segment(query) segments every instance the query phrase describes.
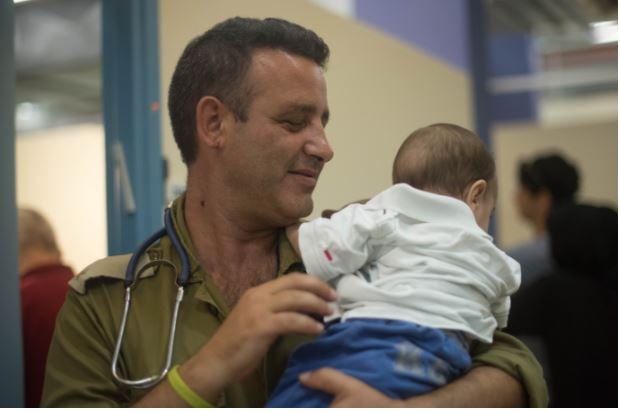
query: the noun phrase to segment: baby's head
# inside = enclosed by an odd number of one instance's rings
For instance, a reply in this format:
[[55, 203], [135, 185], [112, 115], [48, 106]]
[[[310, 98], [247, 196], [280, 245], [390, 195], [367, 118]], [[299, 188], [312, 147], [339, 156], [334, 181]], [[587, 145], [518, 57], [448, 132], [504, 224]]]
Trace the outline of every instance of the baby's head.
[[471, 208], [479, 226], [486, 231], [489, 225], [490, 217], [497, 201], [497, 182], [494, 160], [479, 137], [471, 131], [456, 125], [442, 123], [428, 126], [414, 131], [401, 146], [394, 161], [393, 170], [393, 184], [406, 183], [417, 189], [453, 197], [463, 201]]

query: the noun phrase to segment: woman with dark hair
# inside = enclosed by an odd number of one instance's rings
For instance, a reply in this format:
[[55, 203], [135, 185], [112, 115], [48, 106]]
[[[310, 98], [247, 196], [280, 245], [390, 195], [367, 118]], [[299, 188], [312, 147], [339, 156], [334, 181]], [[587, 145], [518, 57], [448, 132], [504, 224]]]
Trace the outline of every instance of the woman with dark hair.
[[549, 248], [549, 239], [547, 233], [547, 219], [552, 209], [559, 205], [574, 203], [579, 186], [579, 174], [577, 168], [562, 156], [554, 153], [540, 156], [531, 160], [527, 160], [520, 163], [518, 171], [519, 183], [515, 201], [520, 215], [532, 228], [534, 232], [533, 239], [507, 251], [507, 253], [521, 264], [522, 276], [522, 288], [536, 280], [547, 272], [551, 270], [553, 266]]

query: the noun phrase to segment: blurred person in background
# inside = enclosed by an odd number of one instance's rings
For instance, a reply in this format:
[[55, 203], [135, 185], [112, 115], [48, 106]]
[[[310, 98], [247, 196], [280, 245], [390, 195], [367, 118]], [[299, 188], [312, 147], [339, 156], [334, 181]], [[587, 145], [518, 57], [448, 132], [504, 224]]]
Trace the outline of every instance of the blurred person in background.
[[550, 407], [618, 407], [617, 347], [618, 341], [618, 252], [617, 211], [610, 208], [587, 205], [565, 204], [554, 209], [547, 220], [551, 254], [556, 268], [513, 296], [508, 332], [521, 336], [526, 335], [542, 341], [547, 356], [546, 375], [550, 390]]
[[519, 166], [518, 173], [519, 183], [516, 195], [516, 203], [520, 216], [534, 229], [534, 238], [529, 241], [508, 250], [507, 253], [521, 264], [522, 276], [521, 289], [553, 269], [552, 261], [549, 248], [549, 240], [547, 232], [547, 219], [552, 209], [558, 205], [574, 203], [579, 186], [579, 173], [576, 167], [559, 154], [553, 153], [539, 156], [533, 159], [522, 161]]
[[47, 354], [53, 333], [57, 313], [64, 302], [68, 287], [68, 282], [73, 276], [73, 270], [62, 263], [61, 256], [53, 229], [47, 220], [35, 210], [20, 207], [18, 211], [19, 252], [19, 266], [24, 358], [26, 407], [38, 407], [41, 397]]

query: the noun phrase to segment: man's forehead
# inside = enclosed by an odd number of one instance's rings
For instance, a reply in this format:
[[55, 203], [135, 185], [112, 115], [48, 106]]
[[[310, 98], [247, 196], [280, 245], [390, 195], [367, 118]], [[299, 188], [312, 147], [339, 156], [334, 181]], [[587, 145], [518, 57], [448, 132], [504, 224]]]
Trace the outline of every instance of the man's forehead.
[[296, 72], [307, 72], [315, 67], [320, 70], [320, 67], [313, 61], [305, 57], [290, 53], [280, 49], [264, 48], [254, 49], [251, 55], [251, 60], [248, 74], [255, 77], [275, 75], [280, 77], [285, 71]]
[[316, 95], [313, 99], [312, 91], [320, 90], [325, 101], [326, 99], [326, 87], [321, 67], [310, 59], [277, 49], [258, 49], [253, 52], [251, 65], [248, 74], [247, 80], [254, 96], [265, 94], [272, 94], [279, 100], [271, 102], [281, 110], [308, 112], [325, 111], [326, 108], [317, 108]]

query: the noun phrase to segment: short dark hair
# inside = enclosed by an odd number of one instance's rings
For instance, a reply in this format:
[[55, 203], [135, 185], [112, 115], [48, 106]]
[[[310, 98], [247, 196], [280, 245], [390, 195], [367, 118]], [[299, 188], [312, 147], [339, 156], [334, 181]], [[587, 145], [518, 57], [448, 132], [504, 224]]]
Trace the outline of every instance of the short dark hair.
[[543, 155], [528, 161], [522, 161], [519, 165], [519, 180], [522, 186], [533, 194], [537, 194], [544, 190], [550, 193], [554, 203], [573, 202], [579, 187], [579, 172], [575, 166], [560, 155], [556, 153]]
[[440, 193], [461, 198], [468, 186], [480, 179], [484, 179], [490, 184], [495, 181], [495, 162], [482, 141], [476, 134], [469, 130], [453, 124], [439, 123], [418, 129], [408, 136], [400, 148], [396, 156], [393, 167], [393, 183], [406, 183], [418, 189]]
[[237, 121], [246, 121], [248, 108], [252, 99], [251, 87], [246, 83], [246, 76], [251, 64], [253, 51], [261, 48], [282, 50], [288, 53], [308, 58], [324, 69], [329, 56], [329, 49], [325, 42], [312, 31], [301, 26], [278, 18], [259, 19], [235, 17], [223, 21], [201, 35], [195, 38], [187, 45], [178, 62], [172, 77], [168, 97], [168, 106], [174, 138], [180, 150], [184, 162], [188, 165], [195, 161], [197, 143], [195, 138], [196, 122], [195, 112], [197, 103], [204, 96], [214, 96], [224, 103], [234, 114]]

